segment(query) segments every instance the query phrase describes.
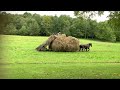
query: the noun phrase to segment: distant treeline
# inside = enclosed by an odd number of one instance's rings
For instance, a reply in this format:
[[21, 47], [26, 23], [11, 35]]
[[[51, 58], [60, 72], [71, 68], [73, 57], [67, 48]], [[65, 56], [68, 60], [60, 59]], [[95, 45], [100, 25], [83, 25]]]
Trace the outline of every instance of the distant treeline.
[[48, 36], [54, 33], [58, 33], [59, 32], [79, 38], [88, 38], [102, 40], [115, 42], [116, 41], [120, 41], [120, 32], [119, 35], [116, 35], [115, 32], [114, 28], [113, 28], [109, 25], [108, 21], [103, 22], [99, 22], [99, 23], [94, 20], [81, 18], [73, 18], [69, 16], [65, 15], [57, 16], [45, 16], [47, 15], [42, 16], [38, 14], [33, 14], [25, 12], [25, 13], [21, 15], [17, 14], [12, 14], [4, 12], [0, 12], [0, 24], [1, 34], [12, 35], [16, 35], [39, 36]]

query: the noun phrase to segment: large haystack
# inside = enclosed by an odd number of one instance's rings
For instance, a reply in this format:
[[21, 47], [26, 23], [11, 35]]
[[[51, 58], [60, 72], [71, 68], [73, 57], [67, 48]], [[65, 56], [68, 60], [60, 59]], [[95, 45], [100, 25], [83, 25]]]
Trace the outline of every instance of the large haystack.
[[64, 35], [60, 35], [52, 42], [51, 47], [53, 51], [57, 51], [70, 52], [79, 51], [79, 40], [71, 36], [67, 37]]
[[49, 50], [56, 51], [68, 52], [72, 52], [79, 51], [79, 40], [77, 38], [70, 36], [67, 37], [65, 34], [59, 34], [55, 35], [51, 35], [46, 42], [36, 48], [38, 51], [42, 51], [46, 50], [47, 45], [49, 48]]

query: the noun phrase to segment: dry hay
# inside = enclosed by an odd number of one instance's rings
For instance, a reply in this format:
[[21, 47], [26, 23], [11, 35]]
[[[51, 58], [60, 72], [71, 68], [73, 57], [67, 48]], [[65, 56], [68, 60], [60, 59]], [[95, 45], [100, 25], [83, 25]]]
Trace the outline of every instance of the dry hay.
[[58, 51], [69, 52], [79, 51], [79, 40], [77, 38], [70, 36], [66, 37], [65, 33], [64, 35], [61, 35], [57, 36], [57, 38], [53, 41], [51, 45], [51, 49], [54, 51]]
[[50, 50], [55, 51], [70, 52], [79, 51], [79, 40], [77, 38], [70, 36], [66, 37], [66, 35], [64, 34], [58, 34], [56, 35], [51, 35], [46, 42], [45, 42], [41, 45], [36, 48], [36, 50], [40, 51], [44, 51], [48, 48], [46, 48], [48, 45], [49, 49]]

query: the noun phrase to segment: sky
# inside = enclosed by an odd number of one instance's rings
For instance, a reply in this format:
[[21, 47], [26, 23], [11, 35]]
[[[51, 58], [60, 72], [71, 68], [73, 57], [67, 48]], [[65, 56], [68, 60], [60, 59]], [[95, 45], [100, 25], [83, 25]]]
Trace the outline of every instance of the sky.
[[[58, 15], [56, 16], [64, 15], [68, 15], [72, 17], [76, 17], [74, 15], [74, 11], [6, 11], [7, 13], [16, 14], [22, 14], [26, 12], [28, 12], [32, 14], [37, 13], [35, 14], [46, 15], [53, 15], [51, 16]], [[91, 19], [96, 20], [97, 20], [97, 22], [108, 20], [107, 15], [110, 13], [107, 11], [105, 11], [104, 16], [103, 14], [100, 18], [100, 16], [96, 16]]]

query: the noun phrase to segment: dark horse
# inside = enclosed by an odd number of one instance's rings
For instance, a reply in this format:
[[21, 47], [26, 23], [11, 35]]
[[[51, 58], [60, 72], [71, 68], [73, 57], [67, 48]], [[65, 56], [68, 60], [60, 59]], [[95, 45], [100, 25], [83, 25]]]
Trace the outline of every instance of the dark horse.
[[79, 46], [80, 48], [80, 52], [82, 50], [83, 51], [84, 50], [89, 51], [90, 49], [90, 45], [92, 48], [92, 43], [87, 43], [89, 44], [84, 44]]

